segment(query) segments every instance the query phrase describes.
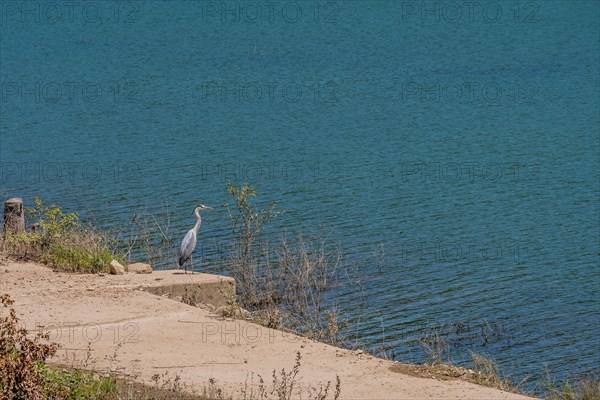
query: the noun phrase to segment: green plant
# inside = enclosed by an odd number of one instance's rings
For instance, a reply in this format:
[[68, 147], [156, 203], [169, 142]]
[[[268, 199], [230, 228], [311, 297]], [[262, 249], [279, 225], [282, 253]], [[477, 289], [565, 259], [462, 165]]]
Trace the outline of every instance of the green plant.
[[112, 242], [107, 235], [81, 222], [77, 214], [73, 213], [66, 213], [56, 205], [48, 205], [38, 197], [34, 197], [34, 207], [25, 210], [29, 220], [35, 221], [30, 229], [19, 233], [6, 233], [3, 243], [3, 251], [9, 255], [16, 258], [33, 260], [49, 264], [59, 269], [72, 272], [82, 272], [91, 273], [107, 271], [112, 258], [122, 261], [122, 257], [111, 250]]
[[77, 370], [57, 369], [44, 366], [43, 373], [45, 380], [45, 391], [48, 397], [64, 399], [87, 399], [92, 400], [96, 399], [111, 398], [118, 388], [116, 379], [112, 377], [98, 377], [91, 372]]
[[34, 201], [35, 207], [31, 208], [26, 208], [25, 211], [29, 216], [37, 219], [35, 231], [39, 229], [44, 244], [49, 244], [54, 242], [66, 234], [80, 229], [82, 225], [77, 214], [73, 213], [63, 213], [62, 209], [55, 205], [47, 206], [43, 200], [35, 196]]

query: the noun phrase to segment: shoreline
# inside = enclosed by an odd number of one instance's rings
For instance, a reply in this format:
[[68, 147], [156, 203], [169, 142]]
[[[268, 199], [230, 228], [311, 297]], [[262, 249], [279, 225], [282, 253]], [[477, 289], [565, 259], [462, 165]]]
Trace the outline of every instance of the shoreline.
[[149, 274], [102, 275], [62, 273], [37, 263], [2, 260], [0, 264], [0, 292], [9, 294], [15, 302], [14, 307], [21, 322], [30, 332], [43, 326], [49, 331], [51, 340], [61, 344], [61, 350], [48, 362], [85, 369], [92, 364], [94, 370], [116, 373], [141, 383], [153, 384], [152, 376], [166, 372], [178, 375], [186, 389], [201, 392], [212, 378], [228, 395], [239, 396], [245, 387], [257, 389], [259, 375], [269, 383], [274, 371], [291, 370], [298, 351], [302, 358], [295, 398], [313, 388], [323, 387], [329, 381], [335, 385], [337, 375], [341, 381], [341, 399], [412, 399], [416, 398], [473, 399], [532, 399], [525, 396], [455, 379], [442, 380], [412, 376], [392, 370], [400, 363], [376, 358], [363, 352], [343, 349], [243, 320], [220, 317], [209, 309], [190, 306], [169, 297], [177, 285], [197, 285], [205, 292], [210, 292], [214, 302], [212, 308], [223, 304], [222, 292], [213, 285], [233, 284], [231, 278], [199, 273], [185, 275], [173, 270], [155, 271]]

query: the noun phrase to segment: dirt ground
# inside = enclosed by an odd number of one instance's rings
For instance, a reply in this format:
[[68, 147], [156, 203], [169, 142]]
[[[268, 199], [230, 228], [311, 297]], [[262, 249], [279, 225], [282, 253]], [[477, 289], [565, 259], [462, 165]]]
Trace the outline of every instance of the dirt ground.
[[212, 378], [227, 394], [240, 396], [243, 390], [257, 389], [260, 375], [268, 387], [272, 381], [273, 371], [291, 371], [298, 351], [301, 355], [301, 365], [297, 380], [295, 398], [307, 398], [310, 393], [330, 381], [333, 389], [338, 375], [341, 381], [341, 399], [525, 399], [529, 398], [455, 379], [429, 379], [397, 372], [393, 362], [379, 359], [363, 353], [338, 348], [241, 320], [223, 319], [206, 308], [193, 307], [169, 298], [169, 294], [190, 286], [198, 289], [203, 299], [220, 305], [223, 301], [219, 287], [233, 284], [232, 279], [208, 274], [183, 275], [180, 271], [155, 271], [151, 274], [99, 275], [78, 275], [55, 272], [42, 265], [5, 260], [0, 262], [0, 293], [8, 293], [15, 302], [14, 307], [24, 327], [32, 331], [47, 329], [52, 340], [61, 344], [61, 349], [50, 362], [121, 374], [147, 384], [153, 384], [152, 377], [158, 374], [173, 378], [178, 375], [186, 389], [201, 392]]

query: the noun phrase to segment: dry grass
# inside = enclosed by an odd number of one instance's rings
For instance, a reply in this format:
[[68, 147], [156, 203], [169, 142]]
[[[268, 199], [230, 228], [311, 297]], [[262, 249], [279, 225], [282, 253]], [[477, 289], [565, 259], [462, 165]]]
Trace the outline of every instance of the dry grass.
[[539, 386], [537, 391], [545, 393], [548, 400], [600, 400], [600, 378], [596, 373], [580, 374], [558, 385], [550, 376], [550, 372], [544, 371], [545, 378]]
[[[254, 375], [252, 375], [250, 385], [247, 382], [242, 392], [241, 400], [289, 400], [292, 398], [305, 398], [309, 400], [328, 400], [330, 393], [334, 400], [338, 400], [341, 393], [341, 379], [336, 374], [336, 383], [333, 389], [331, 380], [316, 387], [300, 388], [298, 375], [300, 372], [302, 355], [297, 351], [294, 365], [291, 370], [287, 371], [284, 367], [279, 371], [272, 371], [272, 381], [270, 387], [267, 386], [262, 376], [257, 374], [258, 386], [253, 385]], [[306, 397], [303, 393], [306, 392]]]
[[438, 333], [433, 333], [419, 339], [419, 344], [426, 350], [428, 361], [431, 365], [448, 364], [453, 364], [450, 346]]
[[454, 365], [441, 363], [431, 364], [414, 365], [397, 363], [390, 367], [392, 371], [405, 374], [412, 376], [442, 380], [449, 380], [458, 379], [469, 382], [510, 392], [525, 394], [519, 387], [515, 385], [507, 378], [501, 376], [495, 364], [492, 360], [476, 354], [472, 354], [473, 360], [473, 365], [472, 369], [465, 368]]
[[531, 396], [536, 394], [526, 390], [520, 384], [516, 386], [512, 380], [499, 374], [495, 364], [490, 360], [477, 355], [473, 355], [479, 359], [472, 368], [466, 368], [454, 365], [446, 364], [426, 364], [416, 365], [396, 363], [390, 367], [391, 371], [417, 377], [435, 379], [442, 381], [453, 380], [459, 380], [504, 391]]
[[492, 358], [488, 358], [482, 355], [470, 352], [473, 361], [473, 365], [472, 369], [475, 373], [475, 383], [485, 386], [494, 387], [506, 391], [517, 393], [528, 393], [522, 389], [524, 381], [516, 384], [507, 376], [501, 374], [497, 364]]
[[471, 360], [471, 368], [465, 368], [456, 365], [453, 359], [450, 344], [437, 332], [432, 332], [419, 340], [419, 344], [424, 348], [427, 354], [428, 363], [420, 365], [395, 364], [390, 369], [394, 371], [420, 377], [432, 378], [441, 380], [458, 379], [481, 385], [515, 393], [527, 395], [532, 395], [522, 387], [527, 379], [524, 380], [517, 384], [508, 376], [502, 374], [499, 369], [497, 364], [493, 358], [472, 352], [470, 352]]
[[484, 386], [533, 397], [545, 398], [549, 400], [600, 400], [600, 380], [597, 374], [581, 374], [558, 385], [551, 377], [548, 371], [544, 372], [542, 379], [538, 380], [535, 389], [526, 391], [524, 384], [528, 381], [528, 377], [517, 384], [508, 376], [501, 373], [496, 362], [492, 358], [471, 352], [472, 368], [466, 368], [455, 365], [452, 360], [449, 345], [437, 334], [432, 334], [420, 340], [420, 344], [428, 353], [429, 364], [414, 365], [397, 363], [390, 367], [392, 371], [418, 377], [445, 380], [457, 379]]
[[146, 210], [141, 210], [133, 216], [129, 223], [119, 230], [113, 233], [118, 243], [126, 261], [134, 259], [140, 259], [147, 263], [154, 265], [158, 264], [168, 258], [174, 258], [172, 245], [173, 243], [173, 234], [170, 229], [171, 225], [171, 218], [170, 207], [167, 201], [165, 201], [161, 210], [157, 215], [148, 215]]
[[284, 329], [314, 339], [334, 344], [340, 344], [344, 341], [340, 333], [345, 323], [339, 322], [335, 306], [327, 308], [324, 304], [324, 295], [328, 290], [336, 285], [337, 273], [341, 263], [341, 255], [338, 249], [332, 252], [328, 251], [325, 240], [311, 241], [301, 236], [292, 242], [283, 235], [278, 242], [270, 242], [261, 237], [265, 227], [283, 212], [276, 212], [274, 202], [267, 209], [259, 209], [252, 203], [258, 192], [246, 184], [238, 188], [228, 183], [228, 191], [233, 201], [233, 205], [226, 204], [236, 240], [230, 255], [228, 264], [229, 272], [236, 280], [238, 292], [238, 306], [251, 312], [253, 321], [271, 328]]

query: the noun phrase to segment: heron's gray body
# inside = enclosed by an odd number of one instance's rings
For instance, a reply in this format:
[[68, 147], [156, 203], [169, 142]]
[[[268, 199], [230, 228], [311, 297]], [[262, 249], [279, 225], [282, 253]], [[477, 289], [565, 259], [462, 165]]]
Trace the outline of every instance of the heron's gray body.
[[178, 263], [179, 267], [183, 266], [183, 265], [188, 259], [194, 250], [196, 245], [196, 233], [195, 229], [190, 229], [192, 230], [188, 231], [183, 240], [178, 254]]
[[[197, 240], [197, 234], [201, 224], [201, 218], [199, 212], [201, 210], [211, 210], [212, 208], [200, 204], [195, 208], [194, 213], [197, 219], [195, 226], [190, 230], [186, 234], [181, 244], [178, 254], [178, 265], [180, 269], [191, 256], [195, 248]], [[193, 263], [191, 269], [193, 274]], [[184, 271], [187, 273], [187, 270]]]

